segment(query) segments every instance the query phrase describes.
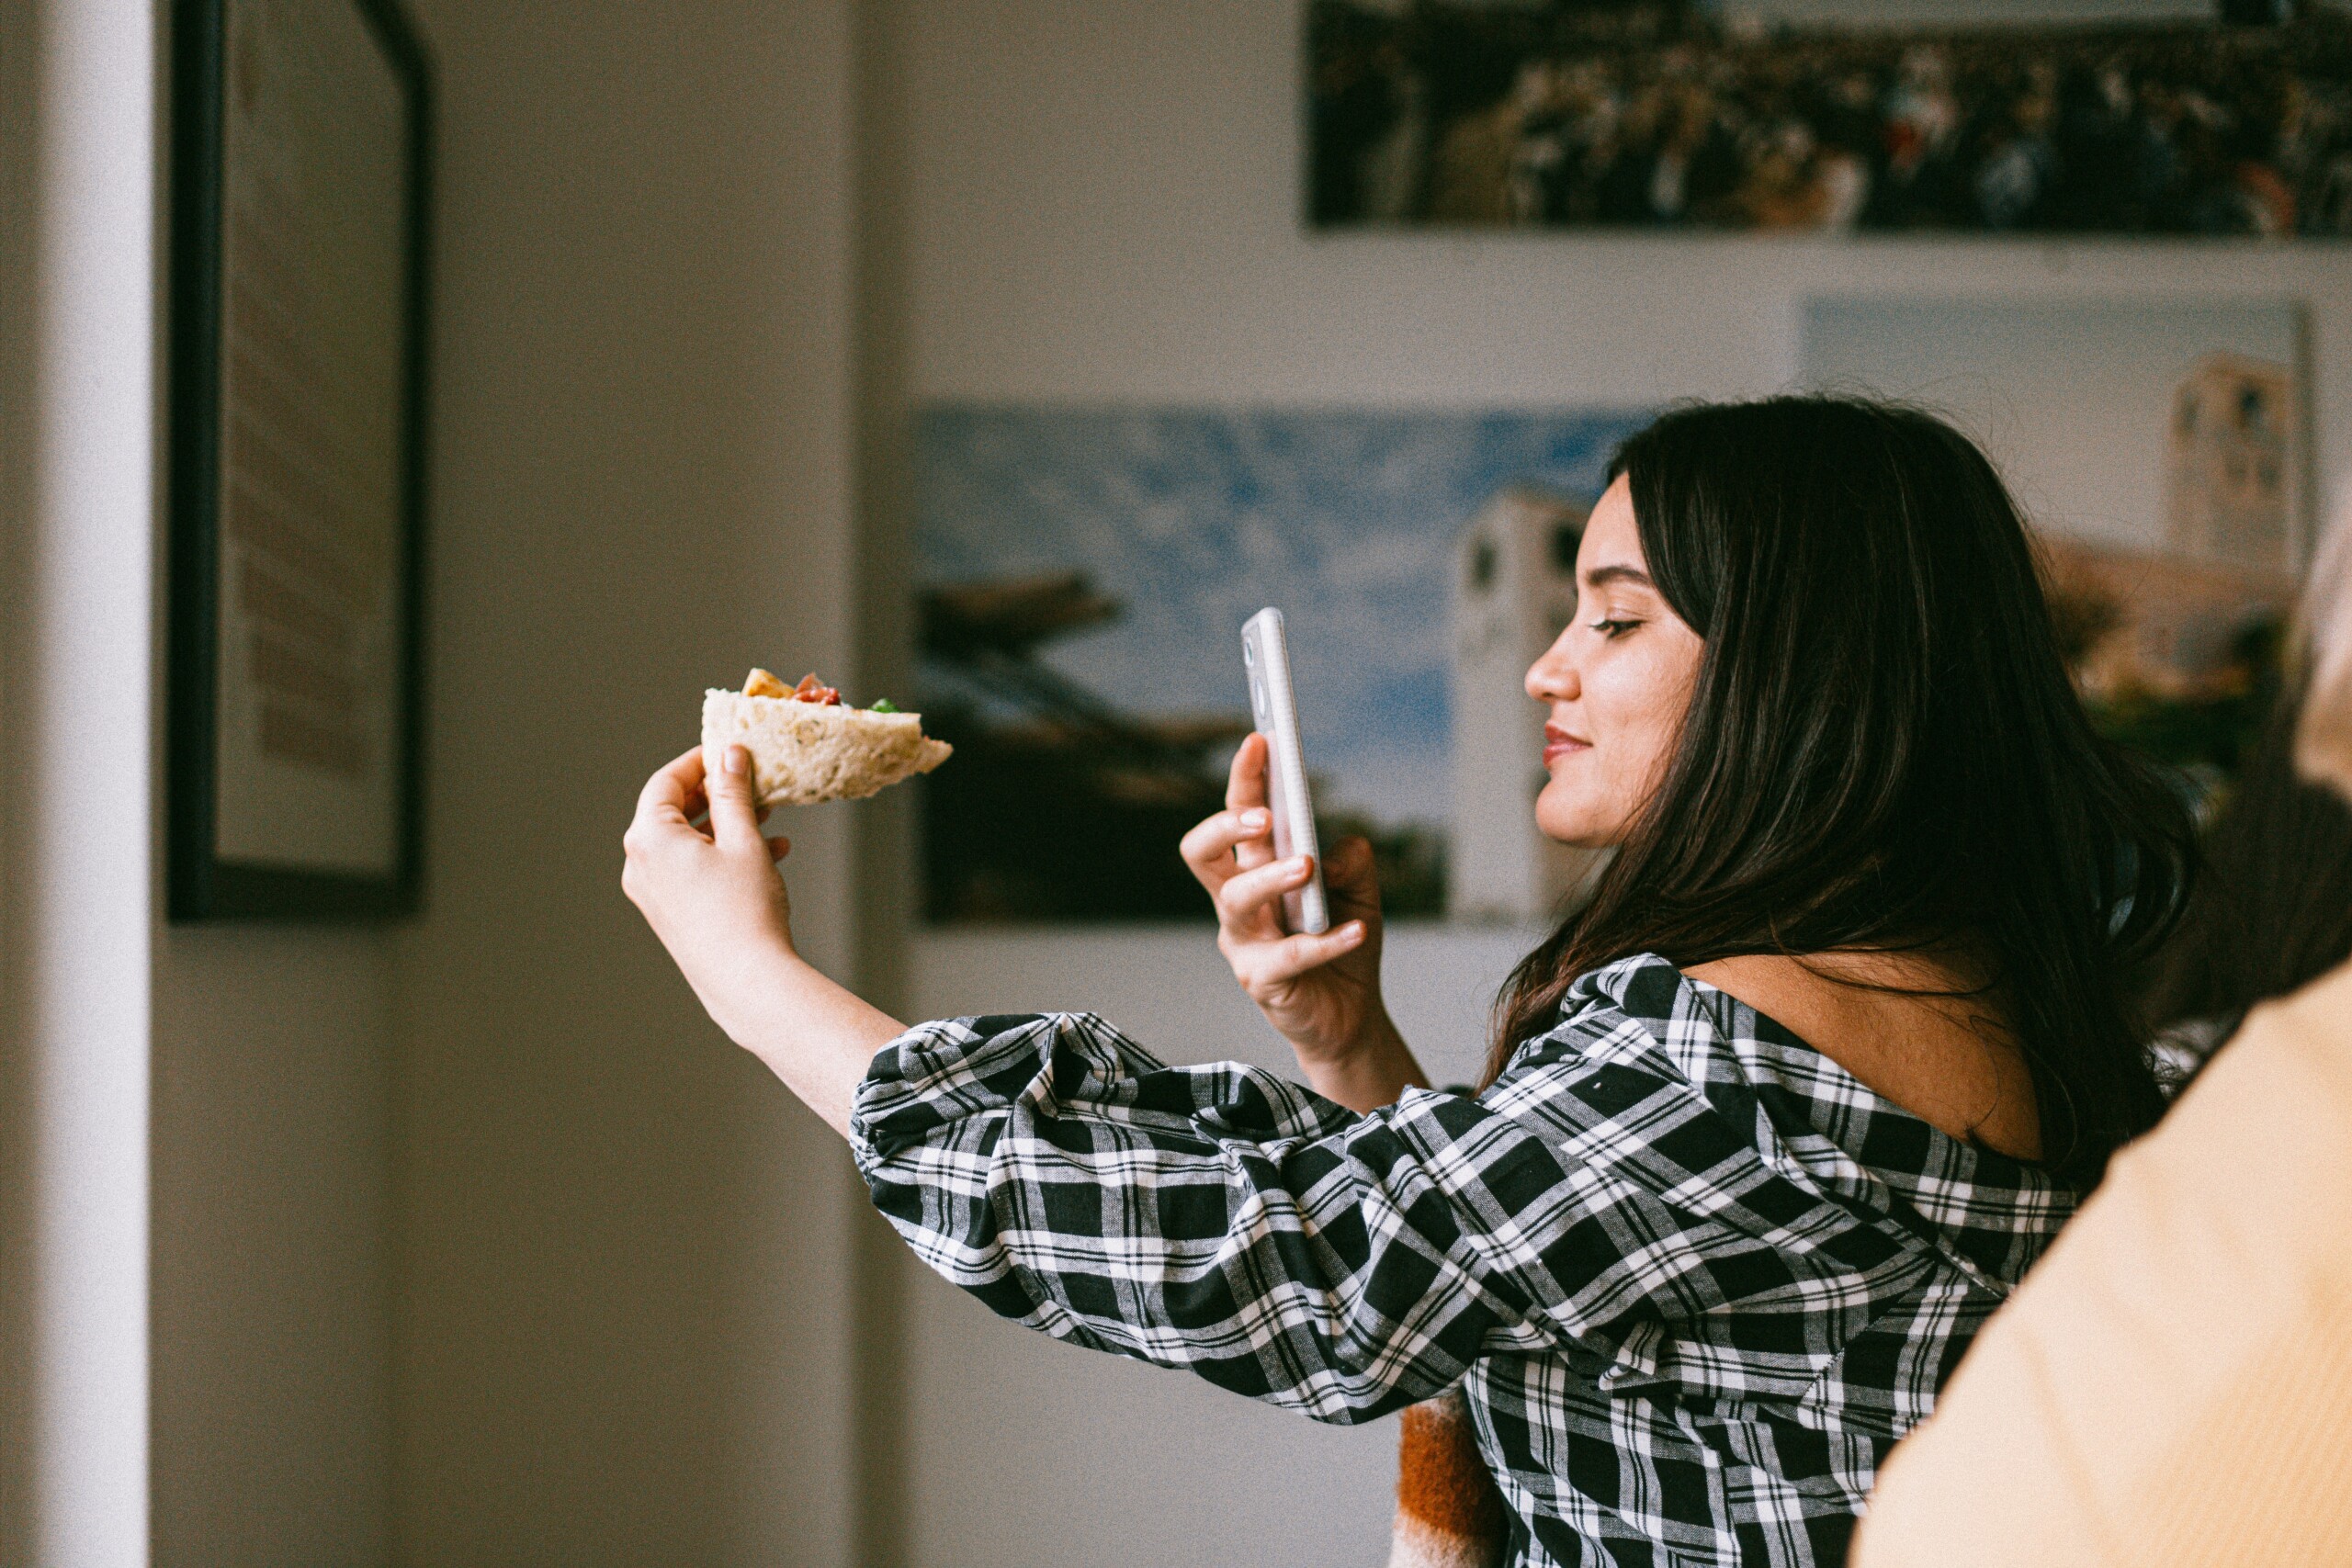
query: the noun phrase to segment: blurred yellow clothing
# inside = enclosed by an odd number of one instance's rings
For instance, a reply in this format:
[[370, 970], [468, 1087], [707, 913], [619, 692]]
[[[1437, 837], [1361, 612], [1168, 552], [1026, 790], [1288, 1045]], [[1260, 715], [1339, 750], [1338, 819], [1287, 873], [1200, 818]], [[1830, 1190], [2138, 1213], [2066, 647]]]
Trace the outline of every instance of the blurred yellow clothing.
[[2352, 1562], [2352, 964], [2256, 1011], [2154, 1131], [2118, 1156], [2104, 1184], [1970, 1349], [1930, 1419], [1892, 1452], [1854, 1545], [1855, 1568], [1937, 1568], [1945, 1564], [2137, 1568]]

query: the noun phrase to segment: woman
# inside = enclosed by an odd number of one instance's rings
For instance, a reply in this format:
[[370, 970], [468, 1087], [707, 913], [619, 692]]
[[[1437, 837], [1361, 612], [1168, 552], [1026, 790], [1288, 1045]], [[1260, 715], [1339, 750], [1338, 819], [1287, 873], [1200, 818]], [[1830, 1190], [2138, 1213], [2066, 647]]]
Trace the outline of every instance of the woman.
[[1238, 755], [1228, 803], [1182, 846], [1217, 906], [1221, 947], [1317, 1091], [1236, 1065], [1171, 1070], [1092, 1015], [964, 1019], [905, 1029], [801, 964], [739, 771], [706, 780], [693, 752], [654, 776], [630, 831], [625, 884], [719, 1024], [848, 1136], [877, 1205], [929, 1263], [1006, 1316], [1078, 1342], [1152, 1360], [1328, 1421], [1363, 1421], [1463, 1383], [1523, 1562], [1835, 1562], [1883, 1453], [1926, 1413], [1969, 1338], [2161, 1100], [2121, 996], [2120, 970], [2168, 920], [2188, 854], [2188, 821], [2171, 795], [2091, 735], [2059, 664], [2019, 518], [1982, 455], [1926, 415], [1848, 402], [1781, 400], [1671, 413], [1625, 445], [1577, 554], [1577, 614], [1526, 681], [1549, 716], [1536, 820], [1555, 840], [1616, 851], [1590, 901], [1521, 964], [1505, 994], [1486, 1088], [1475, 1098], [1432, 1092], [1379, 999], [1380, 919], [1365, 847], [1346, 845], [1328, 871], [1342, 923], [1323, 936], [1283, 934], [1275, 910], [1309, 868], [1272, 857], [1258, 741]]

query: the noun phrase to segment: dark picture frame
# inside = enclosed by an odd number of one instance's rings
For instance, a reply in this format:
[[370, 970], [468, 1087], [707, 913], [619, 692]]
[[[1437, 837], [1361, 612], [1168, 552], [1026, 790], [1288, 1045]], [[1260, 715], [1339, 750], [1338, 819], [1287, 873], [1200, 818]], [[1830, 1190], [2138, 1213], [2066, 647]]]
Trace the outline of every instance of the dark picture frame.
[[172, 12], [168, 516], [167, 908], [174, 921], [392, 917], [415, 908], [422, 885], [424, 435], [433, 84], [429, 62], [412, 27], [390, 0], [178, 0]]

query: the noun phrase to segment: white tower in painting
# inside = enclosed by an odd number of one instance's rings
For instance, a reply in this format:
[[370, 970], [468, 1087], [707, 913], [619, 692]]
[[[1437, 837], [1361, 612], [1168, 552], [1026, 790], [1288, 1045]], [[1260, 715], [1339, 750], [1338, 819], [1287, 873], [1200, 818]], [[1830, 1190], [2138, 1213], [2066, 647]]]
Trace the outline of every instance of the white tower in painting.
[[1597, 856], [1567, 849], [1543, 837], [1532, 823], [1532, 804], [1546, 779], [1541, 758], [1544, 714], [1522, 689], [1525, 671], [1575, 615], [1574, 564], [1589, 507], [1530, 489], [1510, 489], [1495, 494], [1463, 530], [1456, 554], [1452, 605], [1453, 800], [1448, 851], [1449, 913], [1458, 919], [1529, 921], [1542, 920], [1591, 874]]
[[2170, 553], [2195, 560], [2271, 572], [2292, 571], [2299, 550], [2291, 531], [2298, 513], [2299, 485], [2292, 444], [2296, 416], [2287, 365], [2230, 354], [2211, 354], [2198, 360], [2176, 390], [2167, 454], [2166, 537]]

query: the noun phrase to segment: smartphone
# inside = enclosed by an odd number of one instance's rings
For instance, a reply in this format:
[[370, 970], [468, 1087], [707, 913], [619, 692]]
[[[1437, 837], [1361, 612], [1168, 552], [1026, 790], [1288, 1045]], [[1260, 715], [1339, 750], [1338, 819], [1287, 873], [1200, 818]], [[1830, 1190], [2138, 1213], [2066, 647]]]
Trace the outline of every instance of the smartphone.
[[1327, 931], [1329, 922], [1311, 800], [1299, 737], [1295, 695], [1281, 610], [1269, 606], [1249, 619], [1242, 631], [1243, 655], [1256, 731], [1268, 739], [1268, 796], [1276, 856], [1283, 859], [1301, 854], [1314, 857], [1313, 874], [1305, 887], [1283, 897], [1284, 921], [1290, 932], [1313, 934]]

